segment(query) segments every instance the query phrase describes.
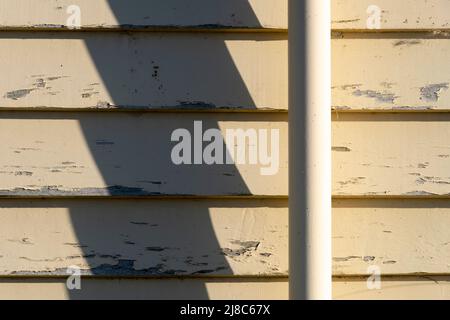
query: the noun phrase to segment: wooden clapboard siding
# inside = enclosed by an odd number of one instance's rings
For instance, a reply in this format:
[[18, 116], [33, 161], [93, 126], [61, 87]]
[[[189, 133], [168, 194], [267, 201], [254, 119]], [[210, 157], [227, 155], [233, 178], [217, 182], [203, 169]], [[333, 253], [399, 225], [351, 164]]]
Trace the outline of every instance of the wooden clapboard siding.
[[[7, 196], [142, 196], [287, 196], [287, 123], [285, 114], [248, 114], [144, 113], [76, 113], [2, 112], [0, 116], [0, 141], [5, 151], [0, 160], [1, 174], [0, 195]], [[221, 129], [224, 137], [227, 129], [242, 129], [267, 130], [270, 139], [271, 130], [279, 130], [279, 170], [273, 175], [261, 175], [261, 169], [269, 166], [248, 164], [222, 165], [175, 165], [171, 158], [172, 148], [179, 142], [171, 142], [172, 131], [183, 127], [191, 132], [194, 145], [194, 122], [198, 120], [202, 121], [204, 130], [212, 128]], [[248, 152], [250, 148], [248, 138], [245, 143]], [[232, 152], [233, 146], [227, 145], [228, 151]]]
[[[270, 30], [287, 30], [287, 0], [253, 0], [245, 1], [235, 0], [231, 1], [217, 0], [198, 0], [186, 2], [181, 0], [162, 1], [135, 0], [123, 5], [120, 0], [110, 1], [111, 5], [105, 0], [94, 1], [84, 0], [42, 0], [38, 2], [31, 0], [17, 0], [0, 3], [0, 26], [4, 29], [24, 28], [32, 30], [53, 29], [51, 30], [65, 29], [68, 15], [66, 11], [69, 5], [78, 5], [82, 10], [81, 28], [89, 30], [101, 29], [149, 29], [168, 28], [184, 30], [189, 29], [200, 29], [204, 31], [237, 29]], [[395, 1], [381, 0], [375, 3], [370, 0], [332, 0], [332, 27], [336, 30], [369, 30], [367, 26], [368, 15], [367, 10], [370, 5], [377, 5], [381, 10], [381, 30], [436, 30], [449, 29], [450, 19], [447, 14], [450, 8], [447, 0], [399, 0]], [[121, 12], [120, 19], [113, 12], [112, 7]]]
[[[0, 81], [0, 108], [18, 109], [147, 110], [202, 110], [287, 111], [287, 36], [256, 34], [249, 35], [170, 33], [142, 33], [130, 35], [113, 33], [81, 33], [60, 35], [53, 33], [9, 33], [0, 39], [0, 47], [4, 58], [0, 62], [5, 75]], [[333, 40], [333, 109], [341, 111], [449, 111], [450, 101], [449, 79], [445, 61], [450, 52], [448, 37], [416, 37], [412, 35], [391, 34], [387, 36], [347, 34]], [[34, 54], [19, 54], [27, 51]], [[112, 71], [111, 65], [117, 66]]]
[[[356, 198], [361, 190], [369, 186], [371, 199], [334, 200], [333, 205], [333, 273], [336, 277], [333, 285], [334, 299], [449, 299], [447, 244], [450, 184], [450, 160], [445, 153], [436, 150], [449, 150], [449, 78], [444, 65], [449, 38], [446, 32], [449, 28], [449, 1], [367, 1], [337, 0], [333, 4], [333, 29], [340, 32], [333, 33], [333, 110], [337, 111], [335, 116], [333, 142], [334, 196]], [[381, 290], [368, 290], [366, 281], [372, 266], [379, 267], [382, 277]], [[375, 4], [382, 10], [380, 29], [371, 29], [367, 24], [368, 8]], [[361, 156], [351, 157], [353, 149], [345, 140], [357, 145]], [[415, 191], [400, 192], [406, 185], [415, 186]], [[391, 112], [407, 112], [403, 115], [386, 114]], [[342, 179], [348, 173], [354, 176], [350, 179]], [[368, 110], [367, 115], [355, 113]], [[338, 134], [345, 127], [345, 135]], [[347, 117], [343, 111], [352, 112]], [[411, 200], [418, 195], [421, 200]]]
[[375, 1], [369, 0], [332, 0], [332, 29], [368, 31], [367, 20], [369, 16], [367, 9], [372, 5], [378, 6], [381, 10], [381, 30], [371, 30], [373, 31], [396, 30], [414, 31], [423, 30], [446, 30], [450, 28], [450, 17], [448, 13], [450, 9], [450, 3], [446, 0], [397, 0], [393, 1], [387, 0], [379, 0]]
[[287, 35], [244, 34], [160, 33], [51, 33], [9, 32], [0, 34], [0, 50], [2, 54], [0, 66], [5, 75], [0, 80], [0, 107], [10, 109], [30, 108], [35, 109], [116, 109], [165, 110], [169, 109], [184, 110], [287, 110]]
[[[0, 1], [0, 69], [0, 144], [4, 150], [0, 159], [0, 197], [9, 198], [0, 200], [0, 298], [97, 298], [284, 299], [288, 298], [287, 211], [287, 1], [260, 0], [242, 1], [136, 1], [125, 6], [119, 1], [75, 1]], [[450, 215], [450, 88], [446, 61], [450, 52], [448, 34], [448, 0], [380, 1], [376, 4], [382, 9], [381, 30], [369, 30], [366, 25], [368, 0], [333, 0], [333, 96], [333, 222], [334, 298], [450, 298], [447, 227]], [[176, 128], [192, 129], [194, 120], [202, 120], [205, 128], [280, 129], [280, 171], [274, 176], [261, 176], [258, 165], [172, 167], [170, 160], [170, 133]], [[68, 291], [62, 278], [71, 264], [83, 267], [82, 291]], [[82, 8], [81, 31], [66, 28], [66, 6], [74, 4]], [[367, 290], [368, 266], [379, 266], [382, 273], [382, 290]], [[139, 112], [105, 112], [116, 110]]]
[[[287, 196], [287, 128], [286, 115], [265, 114], [161, 113], [130, 114], [126, 113], [71, 113], [5, 112], [0, 114], [0, 140], [5, 151], [0, 161], [0, 195], [5, 196], [162, 196], [170, 195], [189, 196]], [[335, 115], [333, 141], [333, 195], [338, 196], [395, 196], [433, 196], [448, 197], [450, 180], [449, 171], [450, 131], [448, 114], [344, 114]], [[171, 160], [171, 151], [176, 142], [170, 143], [171, 133], [178, 128], [186, 128], [192, 132], [195, 120], [202, 120], [204, 129], [219, 128], [224, 132], [228, 129], [258, 129], [280, 130], [280, 170], [273, 176], [261, 176], [262, 165], [174, 165]]]
[[27, 278], [25, 279], [0, 279], [0, 299], [32, 299], [55, 300], [69, 299], [98, 300], [108, 299], [119, 300], [125, 299], [138, 300], [147, 299], [158, 300], [203, 300], [207, 299], [224, 300], [279, 300], [288, 298], [288, 285], [286, 279], [263, 279], [249, 278], [219, 279], [157, 279], [153, 280], [141, 279], [97, 279], [81, 278], [81, 290], [68, 291], [66, 286], [65, 279], [51, 279], [45, 278], [35, 279]]
[[406, 277], [382, 277], [381, 289], [368, 289], [367, 284], [367, 278], [340, 279], [333, 282], [333, 298], [337, 300], [450, 300], [450, 278], [447, 276], [408, 276]]
[[354, 200], [334, 200], [333, 205], [333, 274], [337, 276], [342, 275], [365, 275], [369, 273], [368, 267], [374, 265], [379, 267], [383, 276], [388, 275], [429, 274], [440, 275], [450, 273], [450, 257], [449, 252], [450, 236], [448, 229], [450, 222], [450, 203], [449, 199], [434, 200], [428, 199], [414, 200], [410, 199], [384, 200]]
[[413, 34], [379, 34], [370, 35], [344, 34], [333, 41], [333, 109], [343, 111], [347, 110], [380, 111], [450, 111], [450, 78], [449, 73], [450, 67], [447, 63], [450, 52], [450, 38], [446, 36], [425, 36]]
[[7, 29], [15, 28], [38, 29], [66, 29], [67, 19], [70, 15], [66, 13], [70, 5], [78, 5], [81, 10], [81, 27], [88, 30], [103, 29], [182, 29], [199, 29], [204, 31], [236, 29], [270, 29], [274, 30], [287, 28], [287, 0], [269, 0], [192, 0], [188, 1], [180, 0], [129, 0], [125, 2], [121, 0], [40, 0], [39, 2], [31, 0], [17, 0], [13, 1], [3, 1], [0, 5], [0, 27]]
[[336, 114], [333, 126], [333, 195], [338, 196], [398, 196], [402, 197], [415, 196], [439, 196], [448, 197], [450, 193], [450, 160], [449, 156], [450, 146], [450, 113], [422, 113], [420, 114]]
[[[267, 300], [288, 299], [288, 284], [287, 279], [272, 280], [262, 279], [187, 279], [153, 280], [131, 279], [82, 279], [82, 290], [68, 291], [64, 279], [31, 279], [0, 279], [0, 299], [98, 299], [160, 299], [201, 300], [206, 299], [229, 300]], [[362, 278], [337, 280], [333, 282], [333, 298], [341, 300], [356, 299], [450, 299], [450, 281], [448, 277], [430, 277], [414, 276], [416, 277], [392, 278], [384, 279], [381, 290], [367, 290], [366, 279]]]
[[[251, 200], [247, 199], [219, 200], [96, 200], [2, 200], [0, 210], [2, 253], [0, 260], [0, 277], [43, 276], [61, 277], [66, 275], [67, 268], [73, 265], [80, 266], [85, 277], [206, 277], [225, 276], [230, 278], [248, 276], [254, 277], [275, 278], [288, 275], [287, 237], [288, 213], [286, 200]], [[450, 222], [450, 202], [445, 199], [395, 199], [361, 200], [352, 199], [333, 201], [333, 275], [341, 277], [368, 276], [370, 266], [378, 266], [383, 276], [392, 275], [441, 275], [449, 273], [448, 261], [450, 257], [448, 251], [450, 240], [447, 227]], [[21, 225], [20, 229], [9, 227], [16, 224]]]
[[[67, 268], [73, 265], [80, 267], [83, 275], [102, 277], [158, 277], [191, 276], [197, 277], [217, 275], [226, 276], [278, 276], [287, 274], [287, 201], [250, 200], [170, 200], [137, 201], [127, 200], [59, 200], [35, 201], [7, 200], [2, 203], [0, 211], [2, 251], [0, 261], [0, 276], [67, 276]], [[12, 228], [13, 225], [20, 225], [20, 228]]]
[[[68, 15], [66, 11], [69, 5], [78, 5], [82, 10], [81, 28], [89, 30], [104, 29], [156, 29], [160, 28], [185, 30], [200, 29], [204, 31], [217, 30], [249, 29], [258, 30], [287, 30], [287, 0], [253, 0], [245, 1], [201, 0], [189, 1], [175, 0], [162, 2], [158, 1], [136, 0], [126, 6], [122, 5], [120, 0], [111, 1], [112, 7], [104, 0], [94, 1], [84, 0], [41, 0], [38, 5], [34, 0], [17, 0], [15, 1], [5, 1], [0, 4], [0, 27], [4, 29], [57, 30], [66, 30], [67, 19]], [[381, 10], [381, 29], [375, 31], [398, 30], [412, 31], [419, 30], [445, 30], [449, 28], [450, 20], [447, 13], [450, 8], [447, 0], [400, 0], [396, 1], [382, 0], [375, 2], [368, 0], [332, 0], [332, 28], [336, 30], [374, 31], [367, 27], [367, 20], [369, 16], [367, 9], [372, 5], [377, 5]], [[119, 19], [110, 7], [121, 11]], [[21, 14], [11, 14], [17, 12]]]

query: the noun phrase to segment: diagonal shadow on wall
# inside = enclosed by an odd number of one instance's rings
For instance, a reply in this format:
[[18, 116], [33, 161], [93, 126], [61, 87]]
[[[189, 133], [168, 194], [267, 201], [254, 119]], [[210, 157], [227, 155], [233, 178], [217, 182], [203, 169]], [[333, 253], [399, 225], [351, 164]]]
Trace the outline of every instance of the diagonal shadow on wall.
[[[107, 187], [105, 191], [108, 195], [132, 197], [136, 200], [98, 200], [91, 206], [84, 204], [70, 206], [70, 213], [72, 224], [85, 258], [95, 276], [129, 276], [134, 277], [186, 275], [233, 274], [219, 243], [211, 221], [208, 201], [191, 201], [188, 209], [178, 200], [143, 200], [138, 198], [150, 195], [165, 195], [176, 189], [175, 184], [186, 186], [195, 193], [199, 188], [210, 194], [220, 194], [221, 190], [236, 190], [236, 194], [251, 194], [237, 168], [231, 165], [174, 166], [170, 158], [170, 151], [174, 144], [169, 141], [172, 131], [196, 120], [204, 120], [205, 129], [219, 128], [218, 120], [225, 115], [216, 113], [204, 118], [205, 114], [173, 113], [173, 119], [167, 122], [161, 113], [137, 111], [122, 113], [103, 111], [78, 116], [86, 142]], [[102, 103], [124, 109], [164, 107], [212, 109], [218, 106], [202, 97], [206, 93], [214, 93], [232, 101], [229, 106], [235, 106], [234, 100], [240, 102], [239, 107], [256, 108], [255, 104], [236, 66], [224, 40], [251, 38], [251, 34], [214, 33], [202, 34], [138, 32], [103, 32], [81, 34], [111, 99]], [[158, 0], [132, 1], [109, 0], [109, 5], [119, 24], [128, 26], [135, 17], [157, 15], [162, 22], [165, 14], [171, 14], [179, 0], [162, 1]], [[258, 21], [248, 1], [236, 0], [227, 1], [189, 0], [184, 8], [190, 12], [178, 12], [177, 15], [192, 14], [218, 16], [222, 10], [235, 10], [242, 20], [257, 27]], [[98, 297], [106, 293], [94, 288], [68, 292], [71, 299]], [[204, 285], [196, 285], [189, 289], [188, 298], [208, 299], [208, 293]], [[176, 248], [163, 244], [176, 238], [178, 243], [185, 243], [185, 248]], [[113, 210], [106, 212], [106, 201], [116, 201]], [[177, 97], [178, 105], [165, 105], [165, 101], [173, 99]], [[168, 259], [173, 259], [180, 268], [168, 267]], [[122, 297], [120, 292], [108, 292], [105, 296]], [[172, 297], [166, 293], [161, 292], [161, 297]], [[218, 77], [223, 85], [218, 88]], [[204, 67], [198, 68], [200, 60]], [[210, 253], [217, 253], [213, 259]], [[181, 298], [174, 292], [173, 297]]]

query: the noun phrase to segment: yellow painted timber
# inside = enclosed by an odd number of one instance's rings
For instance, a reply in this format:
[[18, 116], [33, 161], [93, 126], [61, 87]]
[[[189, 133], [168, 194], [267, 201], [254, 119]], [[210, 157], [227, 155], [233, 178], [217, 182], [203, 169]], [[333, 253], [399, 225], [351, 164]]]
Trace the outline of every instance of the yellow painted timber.
[[[276, 200], [116, 200], [2, 200], [0, 212], [2, 250], [0, 262], [0, 275], [4, 277], [64, 277], [69, 266], [79, 266], [86, 277], [212, 277], [216, 276], [237, 277], [248, 276], [255, 277], [276, 278], [288, 275], [287, 234], [287, 202]], [[352, 276], [369, 277], [373, 266], [377, 267], [382, 276], [435, 275], [446, 275], [450, 273], [448, 246], [450, 239], [446, 228], [450, 222], [450, 205], [448, 200], [410, 200], [352, 200], [333, 201], [333, 275], [338, 276]], [[21, 228], [10, 228], [18, 224]]]
[[29, 279], [0, 279], [0, 299], [5, 300], [21, 299], [30, 300], [60, 300], [69, 299], [96, 300], [101, 299], [124, 300], [205, 300], [209, 299], [218, 300], [282, 300], [288, 298], [287, 280], [283, 279], [278, 280], [258, 279], [189, 279], [182, 280], [178, 279], [156, 279], [152, 280], [136, 279], [97, 279], [81, 278], [81, 290], [67, 290], [65, 279]]
[[333, 196], [395, 196], [399, 197], [412, 196], [450, 196], [450, 117], [449, 113], [407, 114], [351, 114], [339, 113], [334, 116], [333, 135]]
[[[448, 13], [450, 9], [450, 3], [446, 0], [379, 0], [375, 1], [369, 0], [332, 0], [332, 10], [333, 14], [332, 21], [332, 25], [333, 29], [348, 30], [369, 30], [373, 31], [394, 30], [406, 30], [410, 31], [421, 30], [429, 30], [450, 29], [450, 17]], [[374, 17], [374, 8], [368, 10], [370, 6], [377, 6], [380, 11], [380, 30], [368, 28], [367, 21], [370, 17]]]
[[[67, 291], [65, 279], [34, 279], [0, 280], [0, 299], [41, 299], [45, 300], [82, 299], [86, 300], [95, 299], [157, 299], [204, 300], [208, 299], [219, 300], [288, 300], [288, 281], [282, 279], [273, 281], [249, 279], [200, 279], [178, 280], [106, 279], [82, 279], [82, 290]], [[381, 289], [368, 290], [366, 279], [356, 278], [358, 279], [337, 280], [333, 281], [333, 298], [337, 300], [374, 299], [396, 300], [400, 299], [421, 300], [450, 300], [450, 281], [448, 277], [418, 277], [404, 277], [382, 280]]]
[[103, 277], [209, 277], [214, 275], [225, 276], [281, 276], [287, 274], [287, 201], [265, 201], [245, 200], [219, 201], [173, 200], [129, 201], [109, 200], [95, 200], [3, 201], [0, 211], [0, 242], [2, 246], [0, 261], [0, 276], [67, 276], [67, 269], [73, 266], [80, 268], [81, 275]]
[[[217, 34], [141, 33], [132, 35], [108, 33], [52, 34], [48, 33], [9, 33], [0, 38], [0, 48], [3, 52], [0, 65], [4, 75], [0, 80], [0, 109], [101, 109], [184, 110], [287, 111], [287, 41], [284, 35], [254, 34], [250, 36], [242, 34]], [[445, 61], [450, 52], [450, 43], [446, 37], [417, 37], [409, 35], [394, 34], [381, 38], [376, 35], [366, 35], [360, 38], [356, 33], [333, 39], [333, 94], [332, 109], [343, 111], [450, 111], [450, 82]]]
[[39, 2], [31, 0], [18, 0], [14, 1], [3, 1], [0, 5], [0, 26], [4, 28], [56, 29], [67, 29], [67, 21], [73, 14], [73, 6], [79, 6], [81, 15], [80, 27], [84, 29], [111, 29], [122, 28], [137, 29], [160, 28], [189, 28], [211, 30], [236, 28], [271, 29], [279, 29], [286, 28], [287, 12], [287, 1], [269, 0], [192, 0], [188, 1], [180, 0], [129, 0], [125, 3], [120, 0], [40, 0]]
[[[0, 196], [151, 196], [287, 196], [287, 131], [286, 114], [152, 113], [74, 113], [2, 112], [0, 116], [0, 140], [3, 152], [0, 161]], [[333, 196], [383, 196], [398, 197], [421, 196], [448, 197], [450, 193], [450, 144], [450, 116], [446, 114], [357, 114], [339, 113], [333, 122]], [[171, 159], [172, 148], [178, 143], [170, 141], [173, 130], [184, 128], [191, 132], [193, 138], [194, 122], [198, 120], [203, 120], [203, 129], [220, 128], [223, 136], [228, 129], [279, 130], [279, 170], [273, 175], [263, 175], [261, 170], [269, 165], [248, 163], [232, 165], [175, 165]], [[247, 138], [244, 149], [250, 151]]]
[[333, 40], [333, 85], [332, 89], [333, 97], [333, 109], [340, 110], [389, 111], [441, 111], [450, 110], [450, 80], [448, 76], [450, 66], [446, 64], [447, 58], [450, 53], [450, 42], [448, 37], [442, 37], [434, 38], [430, 36], [391, 34], [382, 37], [378, 34], [361, 36], [357, 34], [349, 34]]
[[334, 200], [333, 205], [333, 274], [337, 276], [344, 275], [372, 275], [374, 265], [382, 276], [404, 274], [433, 274], [441, 275], [450, 273], [450, 253], [449, 249], [450, 239], [448, 228], [450, 221], [450, 201], [426, 199], [416, 200], [406, 199], [408, 200]]
[[[287, 196], [287, 131], [286, 114], [176, 113], [79, 113], [5, 112], [0, 114], [0, 141], [3, 152], [0, 162], [0, 196], [120, 196], [124, 197], [137, 196]], [[201, 135], [194, 132], [194, 121], [200, 121], [204, 133], [207, 129], [220, 129], [224, 138], [228, 130], [253, 130], [254, 137], [265, 133], [270, 144], [272, 134], [279, 134], [279, 139], [274, 140], [273, 155], [280, 155], [264, 165], [259, 154], [266, 150], [270, 157], [272, 149], [269, 145], [245, 138], [228, 143], [227, 148], [222, 147], [224, 163], [226, 151], [236, 154], [240, 144], [246, 156], [243, 164], [204, 164], [194, 164], [196, 155], [193, 150], [190, 159], [191, 164], [174, 164], [171, 152], [179, 142], [171, 141], [174, 130], [183, 129], [189, 131], [191, 139], [191, 147], [200, 141]], [[273, 175], [263, 175], [263, 169], [274, 168]], [[251, 164], [249, 155], [252, 149], [257, 164]], [[197, 153], [201, 158], [203, 150]]]
[[337, 300], [450, 300], [450, 278], [447, 276], [441, 277], [419, 276], [407, 277], [381, 278], [381, 289], [368, 289], [367, 284], [367, 279], [350, 279], [336, 280], [333, 284], [333, 297]]
[[0, 35], [0, 68], [5, 72], [0, 81], [0, 108], [65, 109], [69, 108], [82, 109], [135, 109], [152, 110], [159, 109], [210, 110], [227, 109], [250, 110], [287, 110], [287, 44], [286, 35], [240, 34], [137, 33], [133, 34], [117, 33], [53, 33], [7, 32]]

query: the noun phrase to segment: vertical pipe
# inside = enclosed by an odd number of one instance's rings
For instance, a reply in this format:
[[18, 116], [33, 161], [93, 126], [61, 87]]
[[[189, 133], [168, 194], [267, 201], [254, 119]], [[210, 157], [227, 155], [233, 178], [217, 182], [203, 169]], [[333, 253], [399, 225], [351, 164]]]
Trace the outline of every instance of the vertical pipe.
[[289, 0], [289, 143], [289, 190], [289, 241], [290, 299], [326, 300], [331, 299], [332, 272], [331, 267], [331, 35], [331, 27], [330, 0]]

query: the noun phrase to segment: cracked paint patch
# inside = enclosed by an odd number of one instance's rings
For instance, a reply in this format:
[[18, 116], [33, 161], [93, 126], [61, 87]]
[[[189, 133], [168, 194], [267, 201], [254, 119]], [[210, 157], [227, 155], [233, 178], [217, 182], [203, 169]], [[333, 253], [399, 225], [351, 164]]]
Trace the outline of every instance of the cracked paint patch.
[[430, 102], [435, 102], [439, 100], [439, 96], [440, 94], [443, 90], [447, 90], [449, 88], [449, 84], [447, 83], [442, 83], [438, 84], [433, 84], [426, 86], [420, 88], [420, 95], [421, 95], [420, 99], [423, 100]]
[[393, 104], [394, 103], [396, 98], [397, 98], [393, 93], [389, 93], [381, 92], [373, 90], [358, 90], [360, 89], [353, 91], [353, 95], [358, 97], [362, 97], [362, 96], [375, 99], [377, 102], [382, 103], [389, 103]]
[[10, 91], [5, 94], [4, 97], [8, 99], [17, 100], [25, 97], [33, 91], [36, 89], [20, 89], [18, 90]]

